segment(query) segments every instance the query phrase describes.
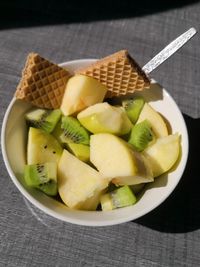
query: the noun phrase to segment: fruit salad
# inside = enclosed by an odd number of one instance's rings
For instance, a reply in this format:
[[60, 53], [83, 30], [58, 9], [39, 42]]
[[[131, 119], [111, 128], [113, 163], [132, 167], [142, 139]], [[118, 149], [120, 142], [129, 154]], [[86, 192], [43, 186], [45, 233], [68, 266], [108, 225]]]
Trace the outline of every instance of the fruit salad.
[[34, 108], [25, 115], [28, 129], [27, 144], [27, 163], [24, 169], [24, 178], [27, 186], [33, 187], [52, 197], [59, 195], [63, 203], [71, 209], [90, 210], [101, 210], [106, 211], [133, 205], [138, 202], [138, 195], [147, 183], [153, 183], [156, 178], [170, 170], [176, 163], [180, 154], [180, 133], [169, 133], [165, 118], [140, 96], [127, 97], [119, 98], [117, 106], [112, 100], [105, 98], [107, 88], [97, 80], [88, 76], [76, 74], [68, 80], [60, 109], [52, 109]]

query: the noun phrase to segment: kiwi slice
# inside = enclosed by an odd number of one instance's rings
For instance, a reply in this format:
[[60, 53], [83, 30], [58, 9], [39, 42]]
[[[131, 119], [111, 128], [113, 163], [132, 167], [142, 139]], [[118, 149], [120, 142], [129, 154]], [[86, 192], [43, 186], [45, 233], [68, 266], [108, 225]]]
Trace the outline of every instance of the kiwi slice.
[[62, 128], [61, 130], [61, 125], [62, 123], [61, 118], [56, 125], [52, 133], [52, 134], [58, 141], [62, 146], [62, 140], [61, 140], [63, 132]]
[[143, 98], [139, 96], [136, 97], [132, 99], [129, 99], [122, 101], [122, 105], [124, 108], [129, 118], [134, 125], [138, 119], [138, 118], [143, 107], [145, 102]]
[[37, 109], [35, 110], [30, 112], [25, 115], [25, 117], [27, 121], [27, 123], [31, 126], [42, 129], [49, 133], [50, 133], [53, 131], [61, 116], [61, 112], [59, 109], [53, 110]]
[[58, 190], [57, 187], [57, 164], [54, 162], [50, 162], [42, 164], [37, 164], [25, 165], [24, 176], [25, 181], [28, 186], [40, 189], [42, 191], [48, 195], [53, 196], [57, 195]]
[[89, 133], [80, 123], [77, 119], [71, 116], [63, 116], [62, 118], [61, 125], [62, 133], [60, 136], [60, 138], [61, 142], [66, 144], [71, 143], [75, 143], [80, 144], [89, 145], [90, 139]]
[[112, 210], [118, 208], [124, 207], [132, 205], [136, 203], [136, 198], [129, 186], [125, 185], [125, 186], [118, 188], [115, 190], [109, 193], [102, 195], [100, 200], [102, 209], [104, 211], [108, 210]]
[[90, 147], [88, 145], [72, 143], [69, 143], [67, 146], [68, 150], [79, 159], [82, 161], [87, 162], [89, 162], [90, 158]]
[[130, 137], [128, 141], [128, 143], [129, 143], [134, 146], [135, 149], [140, 152], [140, 151], [144, 150], [153, 139], [153, 133], [151, 129], [150, 123], [146, 120], [143, 121], [139, 123], [134, 126], [133, 127], [131, 131]]
[[56, 196], [58, 193], [58, 189], [57, 182], [53, 181], [55, 180], [50, 180], [48, 183], [39, 185], [37, 188], [46, 194], [50, 196]]

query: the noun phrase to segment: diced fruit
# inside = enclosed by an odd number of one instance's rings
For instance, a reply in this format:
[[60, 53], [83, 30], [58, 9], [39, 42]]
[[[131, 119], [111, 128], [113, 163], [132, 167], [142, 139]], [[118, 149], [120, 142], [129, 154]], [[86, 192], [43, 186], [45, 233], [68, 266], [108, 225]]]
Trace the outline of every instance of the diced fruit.
[[60, 109], [56, 109], [54, 110], [53, 110], [46, 116], [44, 125], [42, 129], [43, 129], [50, 133], [53, 131], [56, 125], [60, 119], [61, 117], [61, 111]]
[[62, 124], [61, 118], [55, 127], [52, 133], [52, 134], [58, 141], [62, 146], [63, 144], [61, 138], [62, 138], [63, 130], [61, 128], [61, 122]]
[[164, 120], [160, 114], [147, 103], [145, 103], [137, 121], [137, 124], [145, 120], [148, 120], [151, 125], [152, 129], [156, 136], [157, 137], [163, 137], [168, 135], [168, 130]]
[[30, 112], [25, 115], [27, 121], [29, 125], [34, 127], [42, 129], [49, 133], [50, 133], [53, 131], [61, 116], [61, 112], [59, 109], [53, 110], [37, 109], [35, 110]]
[[79, 159], [85, 162], [88, 162], [90, 158], [90, 147], [86, 145], [73, 143], [69, 143], [68, 146], [69, 151], [73, 153], [73, 155], [74, 155]]
[[47, 112], [47, 110], [43, 109], [37, 109], [32, 111], [31, 111], [26, 114], [25, 113], [25, 117], [28, 123], [36, 125], [35, 126], [35, 127], [39, 124], [41, 120], [45, 115]]
[[77, 118], [83, 126], [91, 132], [94, 133], [104, 133], [104, 132], [118, 135], [122, 135], [126, 134], [131, 131], [132, 124], [128, 118], [125, 112], [122, 107], [116, 107], [112, 106], [106, 102], [102, 103], [99, 103], [89, 107], [78, 114]]
[[39, 164], [25, 165], [25, 180], [28, 186], [36, 186], [49, 182], [51, 179], [56, 180], [57, 180], [56, 163], [54, 162], [47, 162], [49, 163]]
[[67, 146], [72, 143], [80, 144], [84, 144], [88, 145], [90, 140], [89, 132], [84, 128], [76, 118], [69, 116], [62, 116], [62, 118], [56, 126], [52, 134], [53, 134], [60, 143], [66, 147], [67, 144]]
[[103, 195], [102, 195], [100, 199], [101, 207], [102, 210], [105, 211], [113, 210], [114, 208], [112, 201], [112, 199], [110, 193], [108, 193]]
[[56, 182], [52, 180], [51, 180], [46, 184], [42, 184], [38, 186], [38, 190], [39, 189], [45, 193], [46, 194], [50, 196], [56, 196], [58, 193], [58, 189], [57, 182]]
[[30, 126], [28, 136], [27, 157], [27, 164], [40, 164], [48, 162], [58, 162], [62, 153], [62, 148], [56, 139], [50, 134], [40, 129], [37, 129]]
[[122, 101], [122, 106], [124, 107], [127, 114], [129, 118], [132, 122], [134, 125], [138, 119], [138, 118], [143, 107], [145, 102], [143, 98], [138, 96], [139, 97], [132, 98], [134, 99], [129, 99]]
[[130, 147], [125, 141], [118, 137], [111, 134], [105, 133], [93, 135], [92, 134], [90, 144], [90, 160], [99, 171], [106, 177], [110, 179], [114, 183], [120, 185], [128, 185], [141, 183], [145, 182], [149, 182], [153, 181], [152, 173], [150, 168], [145, 158], [140, 153], [133, 151]]
[[117, 189], [113, 191], [102, 196], [100, 200], [102, 209], [104, 211], [108, 210], [112, 210], [118, 208], [124, 207], [132, 205], [136, 203], [136, 198], [135, 196], [129, 187], [130, 186], [124, 186], [122, 187]]
[[95, 211], [100, 202], [100, 198], [105, 192], [105, 190], [101, 190], [103, 191], [100, 191], [96, 193], [91, 197], [89, 198], [85, 201], [84, 202], [81, 206], [81, 210]]
[[153, 139], [153, 132], [152, 132], [150, 123], [146, 120], [145, 120], [141, 122], [132, 127], [131, 133], [130, 137], [128, 141], [130, 144], [134, 146], [134, 147], [137, 151], [141, 151], [144, 150]]
[[61, 125], [62, 133], [60, 136], [60, 138], [61, 142], [65, 144], [74, 143], [89, 145], [90, 137], [88, 132], [80, 123], [76, 118], [69, 116], [63, 116]]
[[60, 196], [64, 203], [69, 207], [75, 209], [81, 209], [84, 205], [87, 200], [98, 195], [104, 189], [108, 186], [108, 180], [102, 177], [102, 175], [94, 169], [85, 163], [81, 161], [74, 156], [66, 150], [64, 150], [58, 165], [58, 188]]
[[179, 156], [180, 152], [180, 137], [178, 133], [175, 134], [160, 138], [158, 138], [154, 144], [148, 147], [143, 151], [143, 155], [145, 156], [149, 163], [153, 172], [153, 176], [156, 177], [164, 173], [170, 169], [172, 168], [172, 167], [176, 162]]
[[135, 173], [134, 173], [130, 176], [119, 176], [113, 179], [112, 178], [112, 182], [118, 186], [127, 185], [137, 185], [137, 184], [153, 182], [154, 180], [152, 171], [150, 165], [144, 156], [138, 152], [132, 150], [132, 153], [133, 161], [136, 167]]
[[94, 78], [82, 75], [76, 75], [71, 78], [68, 81], [65, 91], [61, 106], [61, 109], [64, 115], [70, 115], [78, 112], [82, 110], [91, 105], [102, 102], [107, 91], [107, 88]]
[[48, 195], [52, 196], [57, 195], [57, 164], [54, 162], [47, 162], [49, 163], [27, 165], [25, 166], [24, 177], [25, 181], [27, 185], [39, 189]]

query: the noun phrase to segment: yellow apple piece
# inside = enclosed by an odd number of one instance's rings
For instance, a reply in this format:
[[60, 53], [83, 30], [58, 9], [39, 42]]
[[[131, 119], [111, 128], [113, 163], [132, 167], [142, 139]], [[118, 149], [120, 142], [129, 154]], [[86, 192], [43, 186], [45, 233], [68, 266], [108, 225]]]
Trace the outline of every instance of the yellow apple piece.
[[104, 193], [105, 195], [106, 189], [103, 190], [96, 193], [91, 197], [89, 198], [85, 201], [84, 202], [81, 206], [81, 210], [95, 211], [96, 210], [98, 205], [100, 202], [100, 198], [101, 198]]
[[106, 133], [99, 133], [91, 136], [90, 143], [90, 160], [99, 171], [101, 173], [110, 180], [114, 183], [118, 185], [130, 185], [148, 182], [152, 182], [153, 178], [151, 170], [147, 163], [146, 159], [138, 152], [133, 151], [130, 147], [125, 141], [118, 137], [112, 134]]
[[58, 141], [52, 135], [48, 133], [43, 130], [34, 128], [33, 127], [29, 127], [28, 137], [27, 152], [27, 164], [31, 165], [32, 164], [40, 164], [48, 162], [54, 162], [58, 163], [59, 160], [62, 154], [63, 149], [62, 148]]
[[168, 130], [165, 122], [161, 115], [152, 107], [147, 103], [145, 103], [141, 112], [138, 119], [136, 124], [137, 124], [145, 120], [148, 120], [152, 127], [153, 132], [155, 133], [156, 137], [163, 137], [168, 135]]
[[68, 80], [65, 91], [60, 108], [63, 113], [65, 116], [73, 114], [78, 112], [86, 108], [87, 107], [97, 103], [102, 102], [107, 91], [107, 88], [94, 78], [82, 75], [75, 75]]
[[114, 184], [122, 186], [123, 185], [137, 185], [142, 183], [146, 183], [153, 182], [154, 180], [152, 171], [150, 166], [148, 162], [144, 156], [138, 152], [134, 151], [130, 151], [132, 152], [133, 164], [135, 164], [136, 168], [135, 172], [131, 175], [133, 176], [123, 176], [112, 179], [112, 181]]
[[106, 102], [102, 103], [99, 103], [89, 107], [82, 111], [77, 115], [77, 117], [81, 124], [88, 130], [93, 133], [110, 133], [118, 135], [122, 135], [126, 134], [131, 131], [132, 125], [132, 124], [127, 115], [122, 107], [115, 107], [111, 105]]
[[148, 147], [143, 151], [143, 154], [149, 163], [153, 172], [153, 176], [156, 177], [164, 173], [172, 168], [172, 167], [176, 162], [179, 156], [180, 152], [180, 137], [178, 133], [164, 137], [158, 138], [155, 143]]
[[66, 150], [63, 150], [63, 153], [59, 162], [58, 167], [58, 189], [60, 196], [63, 201], [69, 208], [76, 209], [82, 209], [82, 205], [84, 207], [85, 201], [88, 206], [87, 200], [93, 198], [99, 197], [99, 193], [108, 186], [108, 179], [104, 178], [100, 173], [88, 165], [77, 158]]

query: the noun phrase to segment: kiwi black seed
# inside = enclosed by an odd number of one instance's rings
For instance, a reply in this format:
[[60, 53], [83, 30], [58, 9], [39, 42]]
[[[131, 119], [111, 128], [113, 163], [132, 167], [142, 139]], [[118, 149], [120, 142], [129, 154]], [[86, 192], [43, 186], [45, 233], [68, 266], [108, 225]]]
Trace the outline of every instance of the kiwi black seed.
[[63, 132], [61, 138], [60, 138], [63, 143], [76, 143], [88, 145], [90, 140], [89, 132], [83, 127], [77, 119], [71, 116], [63, 116], [62, 119], [61, 128]]
[[48, 195], [56, 195], [57, 193], [57, 167], [56, 163], [52, 162], [46, 162], [48, 163], [40, 164], [25, 165], [24, 177], [25, 181], [28, 186], [33, 187], [39, 189]]

